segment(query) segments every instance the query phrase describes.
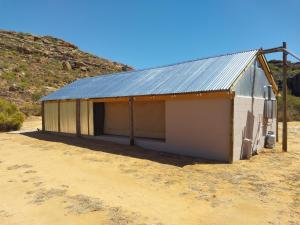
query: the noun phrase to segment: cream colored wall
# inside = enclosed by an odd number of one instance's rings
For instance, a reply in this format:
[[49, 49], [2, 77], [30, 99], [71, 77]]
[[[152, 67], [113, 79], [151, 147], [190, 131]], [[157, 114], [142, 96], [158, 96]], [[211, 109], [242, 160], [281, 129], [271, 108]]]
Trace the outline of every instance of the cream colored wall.
[[133, 103], [134, 119], [134, 135], [137, 137], [143, 137], [163, 139], [165, 138], [165, 102], [163, 101], [137, 101]]
[[[230, 113], [231, 103], [229, 99], [221, 98], [215, 98], [211, 99], [179, 100], [169, 100], [165, 102], [165, 141], [158, 141], [142, 138], [135, 137], [135, 144], [142, 147], [150, 149], [169, 152], [173, 153], [223, 161], [228, 161], [230, 145]], [[104, 126], [105, 132], [109, 134], [129, 135], [129, 111], [128, 102], [118, 104], [112, 103], [105, 103], [105, 112], [106, 118]], [[76, 133], [76, 102], [60, 102], [61, 111], [60, 115], [61, 119], [61, 132], [72, 133]], [[87, 115], [86, 102], [81, 101], [81, 121], [87, 121]], [[90, 135], [93, 135], [93, 104], [91, 101], [89, 105], [90, 121]], [[57, 111], [57, 103], [46, 104], [45, 105], [45, 114]], [[45, 118], [45, 127], [50, 129], [49, 121], [56, 121], [55, 118], [47, 121], [47, 115]], [[86, 134], [87, 130], [85, 124], [81, 124], [81, 130]], [[57, 132], [57, 123], [54, 122], [53, 125]], [[109, 140], [113, 141], [115, 137], [111, 136]], [[51, 113], [51, 117], [55, 114]]]
[[48, 102], [46, 101], [44, 105], [44, 110], [45, 126], [45, 130], [48, 131], [53, 131], [57, 132], [58, 130], [58, 103], [56, 102]]
[[61, 102], [60, 103], [60, 128], [61, 132], [66, 133], [76, 134], [76, 101], [63, 101]]
[[165, 142], [135, 138], [135, 144], [145, 148], [169, 152], [178, 154], [187, 155], [222, 161], [228, 161], [229, 155], [229, 150], [231, 149], [230, 140], [231, 129], [230, 125], [231, 117], [230, 111], [231, 107], [231, 103], [230, 99], [220, 98], [216, 98], [212, 99], [178, 100], [166, 101], [166, 137]]
[[[81, 134], [84, 135], [93, 135], [94, 131], [93, 124], [93, 102], [86, 100], [81, 100], [80, 103], [80, 118]], [[88, 115], [89, 113], [89, 117]]]
[[91, 101], [88, 102], [89, 108], [89, 131], [90, 135], [94, 135], [94, 129], [93, 114], [93, 102]]
[[88, 112], [88, 101], [84, 100], [81, 100], [80, 103], [80, 128], [81, 134], [86, 135], [90, 134], [89, 133]]
[[239, 160], [243, 153], [243, 149], [245, 152], [246, 145], [243, 145], [243, 140], [246, 138], [252, 140], [254, 150], [263, 147], [264, 143], [265, 134], [270, 130], [276, 132], [276, 119], [269, 120], [266, 126], [263, 121], [264, 103], [265, 99], [256, 97], [252, 101], [252, 97], [240, 96], [236, 96], [234, 100], [234, 139], [233, 160]]
[[104, 134], [120, 135], [124, 135], [128, 136], [129, 134], [129, 107], [127, 102], [106, 102], [104, 107], [105, 109], [104, 130]]

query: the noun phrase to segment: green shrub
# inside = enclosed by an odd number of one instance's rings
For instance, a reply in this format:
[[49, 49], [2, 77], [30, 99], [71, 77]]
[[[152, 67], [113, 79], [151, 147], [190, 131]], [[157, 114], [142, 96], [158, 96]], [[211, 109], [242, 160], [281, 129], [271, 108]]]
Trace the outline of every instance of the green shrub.
[[25, 103], [21, 108], [20, 106], [20, 110], [27, 116], [41, 116], [41, 108], [39, 104], [37, 104]]
[[24, 120], [24, 116], [23, 113], [20, 112], [16, 105], [13, 104], [3, 99], [0, 99], [0, 131], [4, 131], [19, 130], [21, 127]]
[[[287, 120], [290, 121], [300, 121], [300, 97], [298, 97], [288, 94], [287, 97], [287, 107], [288, 105], [287, 114]], [[279, 121], [282, 121], [282, 116], [283, 104], [282, 97], [279, 97], [278, 102], [278, 117]]]
[[2, 75], [3, 78], [8, 81], [12, 81], [16, 79], [16, 74], [13, 72], [4, 72]]

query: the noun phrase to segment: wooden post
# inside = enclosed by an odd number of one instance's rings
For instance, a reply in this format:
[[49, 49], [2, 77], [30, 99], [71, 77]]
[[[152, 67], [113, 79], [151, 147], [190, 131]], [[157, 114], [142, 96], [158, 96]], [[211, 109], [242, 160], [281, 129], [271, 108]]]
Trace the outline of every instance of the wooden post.
[[[282, 136], [282, 151], [286, 152], [287, 150], [287, 54], [284, 50], [283, 53], [283, 92], [283, 117]], [[283, 42], [283, 48], [286, 49], [287, 47], [287, 46], [286, 42]]]
[[234, 100], [235, 96], [234, 94], [232, 95], [230, 101], [231, 99], [230, 116], [230, 141], [229, 152], [228, 161], [229, 163], [233, 163], [234, 151]]
[[60, 104], [61, 102], [59, 99], [57, 105], [58, 103], [58, 132], [61, 132], [61, 126], [60, 115], [60, 110], [61, 112], [60, 108]]
[[278, 129], [278, 97], [276, 97], [276, 142], [280, 141], [279, 140]]
[[134, 145], [134, 127], [133, 112], [133, 97], [130, 97], [129, 100], [129, 122], [130, 134], [129, 139], [130, 137], [130, 145]]
[[88, 135], [90, 135], [90, 118], [89, 120], [90, 114], [89, 116], [90, 112], [89, 109], [90, 103], [89, 105], [89, 100], [87, 100], [87, 121], [88, 131]]
[[41, 103], [41, 108], [42, 122], [42, 131], [45, 131], [45, 109], [44, 111], [45, 106], [45, 102], [43, 100]]
[[77, 136], [81, 136], [81, 132], [80, 121], [80, 99], [76, 99], [76, 134]]

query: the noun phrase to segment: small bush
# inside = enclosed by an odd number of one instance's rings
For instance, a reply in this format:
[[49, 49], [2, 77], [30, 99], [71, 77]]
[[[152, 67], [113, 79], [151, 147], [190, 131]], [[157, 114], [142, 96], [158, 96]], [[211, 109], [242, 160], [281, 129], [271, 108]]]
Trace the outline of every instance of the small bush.
[[28, 103], [24, 104], [21, 108], [20, 106], [20, 109], [26, 116], [41, 116], [41, 108], [39, 104], [35, 104]]
[[24, 116], [23, 113], [20, 112], [16, 105], [13, 104], [3, 99], [0, 99], [0, 131], [4, 131], [19, 130], [21, 127], [24, 120]]

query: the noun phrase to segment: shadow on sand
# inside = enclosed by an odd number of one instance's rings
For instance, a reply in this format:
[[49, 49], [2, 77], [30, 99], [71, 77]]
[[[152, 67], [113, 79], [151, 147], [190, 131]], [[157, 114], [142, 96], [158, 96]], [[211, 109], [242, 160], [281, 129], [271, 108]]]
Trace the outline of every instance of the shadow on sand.
[[64, 135], [53, 133], [37, 131], [33, 131], [29, 132], [24, 132], [20, 133], [20, 134], [28, 137], [51, 142], [58, 142], [78, 147], [87, 149], [87, 150], [103, 152], [117, 155], [121, 155], [140, 159], [144, 159], [160, 163], [165, 164], [171, 165], [179, 167], [183, 167], [187, 165], [200, 164], [223, 164], [223, 162], [214, 161], [186, 156], [182, 156], [170, 153], [162, 152], [151, 150], [147, 150], [140, 147], [134, 146], [123, 145], [105, 141], [92, 139], [87, 138], [77, 137], [73, 135]]

